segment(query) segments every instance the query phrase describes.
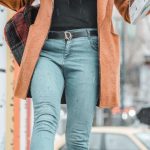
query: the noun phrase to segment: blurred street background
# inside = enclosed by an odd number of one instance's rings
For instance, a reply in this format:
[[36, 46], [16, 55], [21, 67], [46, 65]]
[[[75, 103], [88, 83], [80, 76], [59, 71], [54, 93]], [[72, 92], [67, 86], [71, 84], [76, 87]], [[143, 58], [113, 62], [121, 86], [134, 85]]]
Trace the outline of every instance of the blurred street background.
[[[98, 107], [94, 118], [92, 131], [90, 139], [90, 150], [150, 150], [150, 17], [147, 17], [139, 21], [135, 26], [124, 22], [122, 18], [114, 6], [113, 22], [116, 32], [120, 35], [121, 45], [120, 49], [121, 49], [121, 86], [121, 108], [105, 109], [100, 109]], [[14, 60], [12, 55], [9, 50], [4, 39], [4, 28], [6, 21], [15, 13], [1, 6], [0, 7], [0, 150], [29, 150], [30, 139], [33, 125], [33, 111], [32, 99], [28, 99], [27, 101], [14, 99], [13, 94], [14, 82], [16, 81], [19, 68]], [[62, 105], [59, 124], [56, 137], [56, 150], [66, 150], [64, 138], [66, 123], [67, 111], [66, 105]]]

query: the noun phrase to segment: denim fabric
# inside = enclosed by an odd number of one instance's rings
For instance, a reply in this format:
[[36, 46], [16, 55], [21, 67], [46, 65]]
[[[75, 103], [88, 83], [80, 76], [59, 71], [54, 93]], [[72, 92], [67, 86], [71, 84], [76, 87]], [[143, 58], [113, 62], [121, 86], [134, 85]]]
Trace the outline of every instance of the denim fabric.
[[[67, 112], [66, 139], [67, 150], [88, 150], [89, 138], [94, 116], [96, 109], [96, 105], [98, 98], [99, 77], [98, 48], [98, 36], [90, 36], [86, 37], [82, 37], [74, 38], [70, 40], [66, 41], [63, 39], [47, 39], [43, 47], [38, 61], [35, 68], [31, 81], [31, 91], [34, 110], [34, 122], [32, 135], [31, 140], [31, 150], [54, 150], [54, 139], [60, 117], [60, 102], [63, 91], [65, 86], [66, 101], [67, 103]], [[95, 28], [83, 28], [79, 29], [72, 29], [72, 31], [87, 30], [98, 30]]]

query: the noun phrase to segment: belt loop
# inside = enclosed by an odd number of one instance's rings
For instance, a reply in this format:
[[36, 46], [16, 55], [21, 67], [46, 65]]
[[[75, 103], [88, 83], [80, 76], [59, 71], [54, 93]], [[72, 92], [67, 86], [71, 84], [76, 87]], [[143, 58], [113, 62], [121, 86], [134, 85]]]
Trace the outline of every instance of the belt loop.
[[86, 29], [88, 37], [89, 39], [90, 37], [90, 30]]

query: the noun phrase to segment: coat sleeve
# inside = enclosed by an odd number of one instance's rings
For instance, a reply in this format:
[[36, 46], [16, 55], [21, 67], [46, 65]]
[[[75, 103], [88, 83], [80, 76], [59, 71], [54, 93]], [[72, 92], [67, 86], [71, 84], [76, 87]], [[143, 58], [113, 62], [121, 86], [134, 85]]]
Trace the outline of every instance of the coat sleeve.
[[[2, 5], [15, 11], [17, 11], [27, 3], [27, 0], [0, 0], [0, 5]], [[34, 0], [30, 0], [31, 4]]]
[[129, 0], [116, 0], [114, 1], [116, 6], [120, 13], [123, 17], [125, 20], [126, 21], [129, 23], [130, 23], [129, 10]]

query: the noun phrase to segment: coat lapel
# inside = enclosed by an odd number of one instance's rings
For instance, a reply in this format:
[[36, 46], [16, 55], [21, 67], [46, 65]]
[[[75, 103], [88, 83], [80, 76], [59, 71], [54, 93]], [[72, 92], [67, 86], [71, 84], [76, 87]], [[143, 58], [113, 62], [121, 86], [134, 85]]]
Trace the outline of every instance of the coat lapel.
[[97, 0], [97, 12], [98, 16], [99, 26], [101, 26], [106, 14], [106, 11], [108, 0]]
[[[28, 35], [27, 39], [26, 44], [22, 58], [22, 60], [20, 66], [20, 71], [18, 77], [17, 84], [16, 82], [14, 94], [19, 97], [25, 97], [27, 93], [24, 93], [24, 89], [28, 89], [29, 83], [30, 85], [30, 80], [36, 64], [43, 45], [48, 33], [51, 22], [51, 20], [53, 9], [53, 0], [49, 0], [45, 1], [41, 1], [40, 7], [36, 18], [34, 24], [30, 26]], [[23, 79], [29, 79], [27, 80], [21, 80]], [[43, 30], [40, 30], [41, 29]]]

